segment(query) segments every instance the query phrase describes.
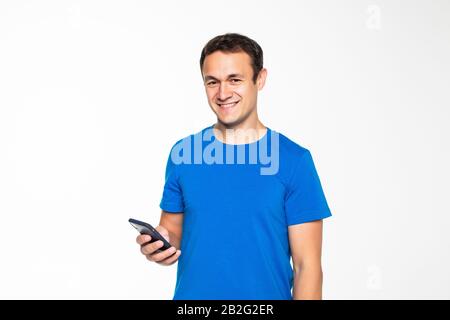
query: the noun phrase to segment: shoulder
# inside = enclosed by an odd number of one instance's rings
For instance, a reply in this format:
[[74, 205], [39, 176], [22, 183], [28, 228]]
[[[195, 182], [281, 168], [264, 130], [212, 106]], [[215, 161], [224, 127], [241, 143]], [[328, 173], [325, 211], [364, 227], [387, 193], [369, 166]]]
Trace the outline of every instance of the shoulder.
[[301, 158], [306, 155], [310, 153], [309, 149], [308, 149], [303, 145], [299, 143], [294, 141], [282, 133], [276, 132], [278, 136], [279, 144], [280, 160], [282, 159], [290, 164], [294, 164]]
[[278, 140], [278, 147], [277, 149], [272, 148], [272, 152], [277, 152], [278, 149], [279, 165], [279, 170], [277, 176], [278, 179], [289, 189], [295, 181], [299, 173], [308, 171], [312, 157], [308, 148], [283, 134], [278, 132], [275, 134], [279, 137], [271, 140], [275, 141]]
[[172, 163], [180, 165], [193, 163], [200, 157], [202, 157], [203, 147], [205, 136], [207, 140], [211, 138], [206, 137], [211, 134], [210, 131], [212, 132], [211, 127], [213, 126], [208, 126], [198, 131], [185, 136], [177, 141], [171, 146], [169, 158]]
[[171, 149], [172, 150], [177, 148], [186, 147], [188, 143], [189, 144], [194, 143], [192, 142], [196, 140], [200, 140], [204, 139], [204, 136], [208, 134], [211, 130], [212, 126], [208, 126], [196, 132], [194, 132], [179, 139], [174, 143], [172, 144]]

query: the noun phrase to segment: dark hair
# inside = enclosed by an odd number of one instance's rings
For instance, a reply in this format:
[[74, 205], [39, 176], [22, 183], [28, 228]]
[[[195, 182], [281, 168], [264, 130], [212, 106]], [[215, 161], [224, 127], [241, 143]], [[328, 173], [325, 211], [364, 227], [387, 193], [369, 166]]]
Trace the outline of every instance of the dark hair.
[[263, 67], [263, 51], [257, 42], [243, 35], [235, 33], [227, 33], [222, 35], [217, 36], [210, 40], [207, 43], [202, 50], [200, 60], [200, 67], [202, 71], [202, 69], [205, 58], [209, 55], [217, 51], [230, 52], [232, 53], [243, 52], [247, 53], [250, 57], [253, 71], [253, 82], [256, 83], [257, 76]]

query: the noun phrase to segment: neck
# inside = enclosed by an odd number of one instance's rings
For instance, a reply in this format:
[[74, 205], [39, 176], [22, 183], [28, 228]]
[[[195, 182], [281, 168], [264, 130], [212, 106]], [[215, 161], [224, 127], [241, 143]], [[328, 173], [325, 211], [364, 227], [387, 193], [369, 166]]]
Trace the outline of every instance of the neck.
[[256, 141], [263, 137], [266, 133], [267, 129], [257, 117], [254, 119], [250, 119], [241, 123], [228, 125], [219, 121], [213, 126], [215, 137], [220, 141], [224, 143], [231, 144], [238, 144], [251, 143]]

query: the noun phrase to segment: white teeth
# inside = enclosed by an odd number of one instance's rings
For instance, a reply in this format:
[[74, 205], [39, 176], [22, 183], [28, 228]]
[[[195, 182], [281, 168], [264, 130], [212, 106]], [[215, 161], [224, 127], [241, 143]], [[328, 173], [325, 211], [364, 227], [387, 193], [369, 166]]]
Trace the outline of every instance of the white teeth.
[[224, 108], [228, 108], [232, 107], [238, 103], [236, 102], [232, 103], [226, 104], [219, 104], [220, 106]]

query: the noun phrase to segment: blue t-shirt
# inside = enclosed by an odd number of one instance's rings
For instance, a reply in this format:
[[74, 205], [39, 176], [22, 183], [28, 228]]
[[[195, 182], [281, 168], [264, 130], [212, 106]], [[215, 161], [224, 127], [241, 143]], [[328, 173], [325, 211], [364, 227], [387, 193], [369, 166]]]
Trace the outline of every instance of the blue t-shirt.
[[180, 256], [178, 261], [176, 286], [173, 299], [241, 299], [292, 299], [293, 274], [288, 235], [288, 226], [321, 219], [331, 216], [311, 154], [307, 149], [295, 143], [283, 135], [268, 128], [264, 136], [252, 143], [237, 145], [223, 143], [214, 136], [212, 125], [175, 143], [167, 162], [164, 187], [160, 208], [167, 212], [184, 214]]

